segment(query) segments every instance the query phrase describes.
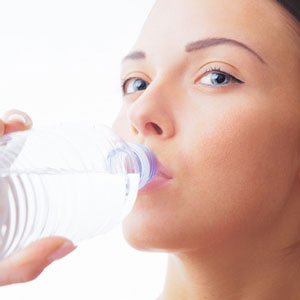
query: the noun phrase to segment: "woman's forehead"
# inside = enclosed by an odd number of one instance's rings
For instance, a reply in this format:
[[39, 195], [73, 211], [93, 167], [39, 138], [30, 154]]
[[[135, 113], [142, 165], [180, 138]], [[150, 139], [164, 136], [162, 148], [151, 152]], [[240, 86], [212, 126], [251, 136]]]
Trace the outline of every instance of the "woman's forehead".
[[274, 1], [270, 0], [201, 0], [158, 0], [152, 10], [145, 23], [142, 31], [135, 45], [135, 49], [159, 51], [168, 45], [169, 48], [184, 48], [186, 44], [199, 40], [214, 38], [224, 38], [236, 40], [246, 45], [260, 53], [264, 53], [271, 58], [280, 55], [280, 52], [284, 52], [292, 46], [290, 44], [292, 41], [287, 24], [286, 16], [281, 12], [285, 11]]

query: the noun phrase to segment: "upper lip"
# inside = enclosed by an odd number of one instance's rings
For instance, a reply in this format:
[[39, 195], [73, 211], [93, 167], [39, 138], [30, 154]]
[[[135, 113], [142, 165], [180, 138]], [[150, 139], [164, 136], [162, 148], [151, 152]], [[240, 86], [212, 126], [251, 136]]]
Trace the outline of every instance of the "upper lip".
[[157, 161], [157, 169], [156, 176], [160, 176], [164, 177], [168, 179], [172, 179], [173, 177], [170, 171], [159, 161]]

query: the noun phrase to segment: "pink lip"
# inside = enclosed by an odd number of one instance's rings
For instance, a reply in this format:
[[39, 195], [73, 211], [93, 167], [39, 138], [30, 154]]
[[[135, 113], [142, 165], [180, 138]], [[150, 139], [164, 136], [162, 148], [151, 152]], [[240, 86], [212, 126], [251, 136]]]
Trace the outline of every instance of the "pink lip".
[[154, 178], [141, 189], [138, 192], [142, 194], [149, 193], [165, 186], [171, 182], [173, 178], [169, 170], [165, 167], [159, 162], [157, 162], [157, 172]]

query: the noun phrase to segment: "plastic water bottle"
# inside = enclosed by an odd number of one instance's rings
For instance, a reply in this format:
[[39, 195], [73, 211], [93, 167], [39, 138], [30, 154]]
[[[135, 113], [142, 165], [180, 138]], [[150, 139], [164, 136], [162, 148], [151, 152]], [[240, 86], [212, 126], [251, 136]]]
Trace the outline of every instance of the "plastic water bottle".
[[92, 122], [79, 123], [75, 122], [69, 122], [46, 127], [7, 134], [0, 138], [0, 259], [5, 257], [40, 238], [54, 235], [68, 238], [75, 243], [105, 233], [121, 222], [133, 207], [138, 191], [142, 187], [154, 177], [156, 172], [156, 160], [152, 152], [143, 145], [132, 144], [128, 145], [109, 128], [98, 123]]

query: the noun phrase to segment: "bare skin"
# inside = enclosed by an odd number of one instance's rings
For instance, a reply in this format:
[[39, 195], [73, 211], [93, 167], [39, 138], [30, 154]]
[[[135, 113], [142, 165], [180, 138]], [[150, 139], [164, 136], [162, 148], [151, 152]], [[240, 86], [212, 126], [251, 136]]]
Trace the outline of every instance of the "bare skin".
[[[74, 250], [76, 247], [67, 239], [60, 237], [48, 237], [34, 242], [26, 248], [0, 261], [0, 286], [30, 281], [34, 279], [49, 265], [55, 260], [63, 257]], [[0, 136], [12, 132], [17, 131], [26, 130], [32, 127], [32, 121], [26, 113], [15, 109], [13, 109], [6, 112], [0, 120]], [[18, 115], [24, 119], [25, 123], [16, 119], [10, 120], [11, 115]]]
[[[132, 51], [139, 51], [124, 60], [121, 73], [122, 81], [133, 78], [126, 82], [123, 106], [113, 127], [126, 141], [144, 144], [151, 148], [161, 163], [172, 173], [173, 179], [167, 185], [148, 193], [140, 194], [132, 211], [123, 224], [124, 235], [129, 243], [138, 250], [169, 252], [169, 264], [164, 288], [159, 300], [283, 300], [300, 300], [300, 127], [299, 50], [300, 40], [291, 16], [274, 1], [233, 0], [159, 0], [150, 14]], [[237, 40], [256, 52], [234, 45], [225, 44], [194, 51], [186, 51], [191, 43], [201, 39], [222, 38]], [[216, 68], [237, 78], [239, 82], [229, 77], [216, 76]]]

